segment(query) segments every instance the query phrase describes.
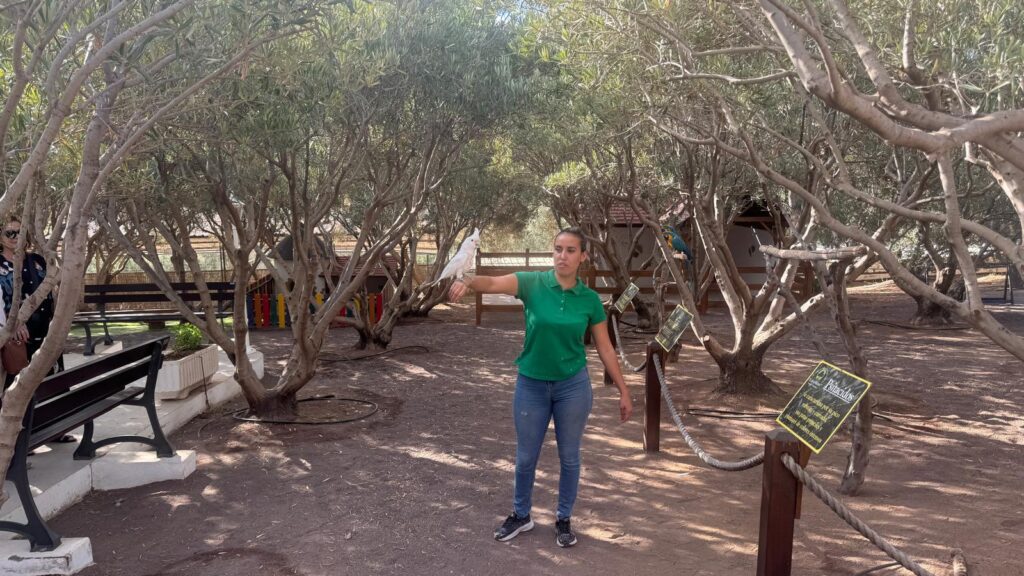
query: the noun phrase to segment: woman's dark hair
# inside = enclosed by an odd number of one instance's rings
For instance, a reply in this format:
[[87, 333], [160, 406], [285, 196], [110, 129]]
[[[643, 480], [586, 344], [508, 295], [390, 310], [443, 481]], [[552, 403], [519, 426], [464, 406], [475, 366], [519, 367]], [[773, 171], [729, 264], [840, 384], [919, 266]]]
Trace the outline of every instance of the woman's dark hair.
[[581, 251], [584, 252], [588, 252], [588, 243], [582, 231], [579, 227], [572, 226], [561, 229], [556, 235], [555, 238], [561, 235], [566, 234], [573, 235], [580, 241]]

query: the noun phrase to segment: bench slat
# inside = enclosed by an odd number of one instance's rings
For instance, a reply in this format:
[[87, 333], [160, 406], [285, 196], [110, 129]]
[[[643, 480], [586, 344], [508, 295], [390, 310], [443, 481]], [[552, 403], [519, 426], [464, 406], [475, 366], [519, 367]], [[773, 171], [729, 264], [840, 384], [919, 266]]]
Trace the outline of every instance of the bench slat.
[[[93, 294], [95, 295], [84, 295], [84, 304], [131, 303], [168, 302], [171, 301], [161, 292], [158, 293]], [[230, 292], [210, 292], [210, 301], [220, 302], [231, 301], [234, 297], [234, 291]], [[202, 301], [202, 297], [199, 293], [193, 292], [181, 292], [177, 295], [184, 301], [189, 302], [195, 302]]]
[[65, 392], [73, 386], [113, 371], [119, 368], [151, 357], [154, 345], [159, 344], [163, 348], [170, 336], [165, 336], [160, 338], [153, 339], [129, 348], [115, 354], [106, 355], [50, 376], [43, 380], [36, 392], [36, 401], [42, 403], [50, 398]]
[[149, 360], [125, 367], [110, 374], [80, 386], [74, 387], [67, 391], [37, 404], [33, 416], [33, 430], [49, 426], [54, 422], [64, 419], [86, 406], [90, 405], [127, 388], [132, 383], [147, 376], [149, 372]]
[[65, 434], [106, 413], [124, 402], [142, 394], [144, 390], [138, 387], [130, 387], [91, 404], [87, 407], [75, 412], [70, 416], [41, 428], [34, 427], [29, 440], [29, 448], [34, 449], [64, 435]]
[[[149, 283], [135, 283], [131, 284], [118, 284], [88, 285], [84, 286], [84, 304], [102, 305], [120, 303], [141, 303], [166, 302], [170, 301], [160, 288], [155, 284]], [[211, 301], [221, 303], [233, 301], [235, 294], [235, 284], [231, 282], [208, 282], [207, 286]], [[203, 300], [196, 283], [172, 283], [171, 287], [182, 300], [189, 302], [198, 302]]]
[[[185, 318], [180, 312], [171, 310], [162, 311], [146, 310], [135, 311], [127, 310], [103, 314], [94, 312], [77, 314], [73, 322], [89, 322], [96, 323], [104, 321], [110, 323], [152, 320], [150, 321], [179, 320]], [[216, 317], [230, 317], [233, 312], [227, 311], [214, 312]], [[203, 311], [196, 311], [196, 315], [200, 317], [206, 316]]]
[[[92, 284], [84, 286], [84, 292], [87, 294], [93, 294], [127, 292], [162, 292], [156, 284], [146, 283], [135, 283], [131, 284]], [[207, 286], [211, 292], [218, 291], [234, 291], [234, 284], [230, 282], [207, 282]], [[196, 283], [172, 283], [171, 286], [175, 292], [186, 291], [196, 292], [198, 289]]]
[[[88, 322], [98, 322], [102, 321], [115, 322], [120, 318], [125, 317], [135, 317], [140, 315], [165, 316], [169, 319], [179, 318], [183, 316], [177, 309], [164, 309], [128, 310], [117, 310], [108, 312], [90, 311], [81, 311], [76, 313], [73, 322], [83, 323]], [[218, 317], [223, 316], [230, 316], [234, 313], [228, 309], [214, 312]], [[201, 310], [196, 310], [197, 317], [206, 314]]]

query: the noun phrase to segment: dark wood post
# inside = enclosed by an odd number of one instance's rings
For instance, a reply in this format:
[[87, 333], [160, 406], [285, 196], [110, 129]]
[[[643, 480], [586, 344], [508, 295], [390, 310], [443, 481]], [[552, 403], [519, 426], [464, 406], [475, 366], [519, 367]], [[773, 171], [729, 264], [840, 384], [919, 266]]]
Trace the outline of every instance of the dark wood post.
[[791, 572], [794, 529], [800, 490], [800, 483], [781, 461], [782, 454], [789, 454], [796, 462], [801, 462], [801, 444], [792, 434], [780, 428], [766, 433], [761, 506], [757, 567], [757, 576], [789, 576]]
[[[480, 326], [481, 324], [483, 309], [483, 300], [482, 295], [479, 291], [474, 291], [475, 313], [475, 326]], [[481, 266], [482, 258], [480, 251], [476, 253], [475, 271], [479, 271]]]
[[[614, 328], [611, 323], [618, 320], [619, 316], [617, 309], [613, 306], [609, 306], [607, 312], [607, 317], [606, 328], [614, 351], [618, 346]], [[604, 386], [612, 386], [614, 383], [607, 369], [605, 369], [604, 376]], [[613, 303], [617, 298], [613, 296]], [[622, 367], [623, 371], [626, 368]]]
[[[806, 468], [809, 464], [809, 460], [812, 454], [811, 448], [802, 443], [800, 445], [800, 457], [798, 462], [802, 468]], [[802, 486], [799, 486], [797, 492], [795, 516], [796, 520], [801, 518], [802, 504], [803, 499], [802, 498], [803, 493]]]
[[[588, 265], [585, 271], [580, 276], [586, 287], [594, 288], [595, 286], [594, 276], [595, 270], [593, 263], [588, 262], [583, 264]], [[593, 335], [591, 329], [588, 328], [584, 334], [584, 346], [590, 346], [593, 341], [592, 337]]]
[[475, 291], [474, 297], [475, 305], [475, 325], [479, 326], [481, 325], [483, 310], [483, 299], [481, 293]]
[[661, 393], [660, 384], [654, 363], [656, 357], [664, 368], [665, 352], [657, 342], [650, 342], [647, 347], [646, 361], [644, 429], [643, 443], [645, 452], [658, 452], [660, 448], [660, 433]]

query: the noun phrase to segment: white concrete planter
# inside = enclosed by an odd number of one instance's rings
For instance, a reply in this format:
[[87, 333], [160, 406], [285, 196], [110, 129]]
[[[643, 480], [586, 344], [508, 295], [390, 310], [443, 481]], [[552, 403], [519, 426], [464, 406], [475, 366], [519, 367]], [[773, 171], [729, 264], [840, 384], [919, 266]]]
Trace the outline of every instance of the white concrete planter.
[[198, 351], [187, 357], [177, 360], [164, 360], [163, 365], [159, 373], [156, 385], [156, 395], [158, 399], [179, 399], [187, 397], [192, 390], [209, 381], [218, 370], [219, 359], [217, 346], [211, 345]]

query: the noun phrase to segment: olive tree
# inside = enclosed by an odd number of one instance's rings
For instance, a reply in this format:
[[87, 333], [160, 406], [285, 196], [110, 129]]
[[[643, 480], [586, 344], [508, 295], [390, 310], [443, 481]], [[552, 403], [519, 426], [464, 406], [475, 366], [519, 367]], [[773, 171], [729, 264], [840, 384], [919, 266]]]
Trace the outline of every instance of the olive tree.
[[[38, 290], [12, 311], [0, 339], [6, 341], [16, 324], [24, 322], [48, 292], [59, 290], [49, 333], [29, 366], [17, 376], [12, 386], [4, 392], [0, 418], [0, 472], [6, 471], [27, 405], [37, 387], [61, 353], [79, 302], [86, 267], [91, 207], [114, 171], [157, 122], [180, 109], [201, 89], [237, 66], [255, 46], [287, 31], [287, 25], [270, 31], [253, 11], [253, 20], [237, 19], [237, 8], [246, 2], [214, 2], [198, 7], [190, 0], [163, 2], [31, 1], [7, 3], [0, 7], [0, 27], [4, 44], [9, 47], [0, 59], [4, 71], [4, 102], [0, 116], [0, 147], [5, 185], [0, 205], [0, 214], [19, 212], [30, 217], [42, 191], [58, 137], [76, 140], [77, 153], [72, 159], [74, 177], [55, 199], [59, 208], [27, 218], [28, 222], [46, 224], [45, 239], [39, 243], [48, 260], [48, 274]], [[190, 44], [189, 36], [202, 36], [196, 27], [199, 21], [246, 30], [246, 40], [224, 50], [206, 51], [206, 46]], [[181, 75], [182, 67], [189, 67], [190, 74]]]

